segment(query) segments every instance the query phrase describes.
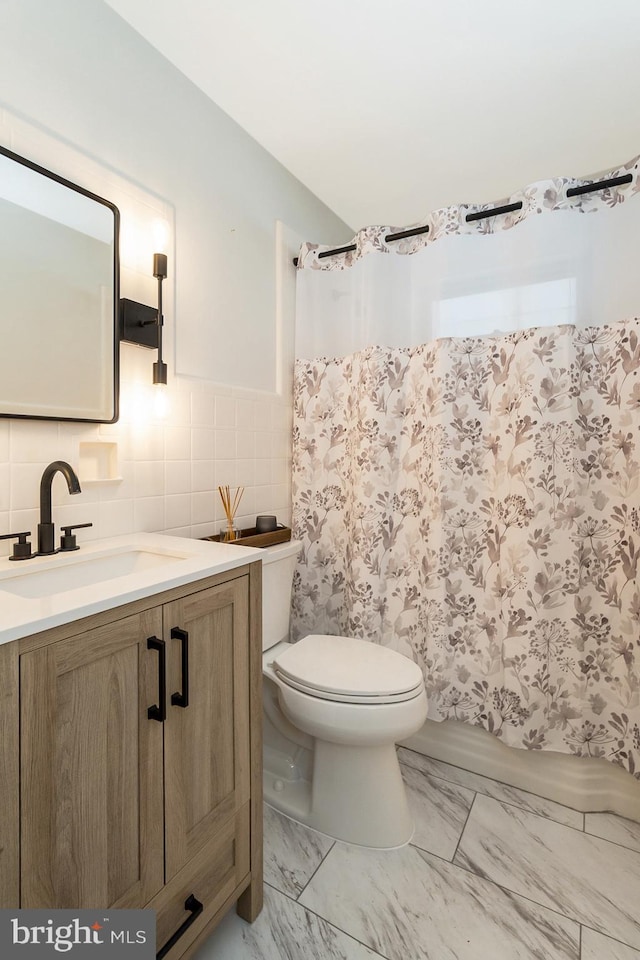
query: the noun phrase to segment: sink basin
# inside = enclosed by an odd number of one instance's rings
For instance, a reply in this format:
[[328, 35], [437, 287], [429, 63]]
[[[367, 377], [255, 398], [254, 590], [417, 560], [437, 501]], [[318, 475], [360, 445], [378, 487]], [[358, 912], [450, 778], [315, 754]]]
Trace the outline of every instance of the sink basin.
[[0, 590], [26, 598], [36, 599], [51, 596], [148, 570], [186, 559], [184, 555], [157, 552], [141, 549], [134, 549], [99, 557], [86, 559], [79, 557], [77, 561], [36, 571], [21, 571], [15, 576], [0, 580]]
[[120, 606], [198, 581], [204, 581], [242, 565], [255, 563], [263, 552], [249, 547], [145, 532], [89, 541], [79, 551], [39, 557], [19, 563], [12, 563], [5, 557], [0, 559], [0, 645]]

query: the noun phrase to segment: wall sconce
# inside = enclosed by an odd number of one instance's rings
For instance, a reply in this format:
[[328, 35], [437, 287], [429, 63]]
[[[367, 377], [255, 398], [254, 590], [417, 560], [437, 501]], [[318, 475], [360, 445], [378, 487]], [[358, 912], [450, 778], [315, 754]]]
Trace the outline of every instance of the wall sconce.
[[153, 363], [153, 385], [167, 385], [167, 365], [163, 360], [162, 348], [163, 344], [163, 327], [162, 284], [167, 275], [167, 255], [156, 252], [153, 257], [153, 276], [157, 279], [158, 289], [158, 305], [155, 309], [144, 304], [124, 298], [120, 300], [120, 339], [159, 351], [157, 361]]
[[167, 365], [163, 362], [162, 353], [163, 316], [162, 303], [162, 285], [163, 281], [167, 276], [167, 254], [155, 253], [153, 259], [153, 275], [157, 279], [158, 293], [157, 325], [158, 329], [158, 360], [153, 365], [153, 381], [154, 385], [161, 384], [167, 384]]

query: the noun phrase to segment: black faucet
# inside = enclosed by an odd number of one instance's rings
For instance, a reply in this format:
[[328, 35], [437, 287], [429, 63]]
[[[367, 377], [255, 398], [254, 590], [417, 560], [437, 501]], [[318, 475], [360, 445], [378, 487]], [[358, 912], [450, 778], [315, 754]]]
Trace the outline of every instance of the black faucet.
[[55, 527], [52, 521], [52, 484], [54, 476], [58, 472], [62, 473], [67, 482], [69, 493], [73, 495], [81, 492], [80, 484], [77, 476], [72, 467], [66, 461], [54, 461], [46, 467], [41, 478], [40, 491], [40, 521], [37, 528], [38, 555], [49, 555], [57, 552], [54, 545], [55, 539]]

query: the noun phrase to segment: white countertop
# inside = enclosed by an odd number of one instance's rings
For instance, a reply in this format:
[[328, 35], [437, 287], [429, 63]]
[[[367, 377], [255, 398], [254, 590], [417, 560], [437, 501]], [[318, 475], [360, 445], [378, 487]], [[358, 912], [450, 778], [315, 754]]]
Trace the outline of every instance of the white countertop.
[[[217, 574], [263, 557], [263, 550], [243, 546], [167, 536], [161, 534], [139, 533], [82, 544], [78, 551], [14, 562], [5, 557], [0, 560], [0, 644], [26, 636]], [[144, 568], [121, 574], [118, 565], [122, 559], [131, 567], [140, 566]], [[86, 582], [98, 577], [105, 577], [97, 582]]]

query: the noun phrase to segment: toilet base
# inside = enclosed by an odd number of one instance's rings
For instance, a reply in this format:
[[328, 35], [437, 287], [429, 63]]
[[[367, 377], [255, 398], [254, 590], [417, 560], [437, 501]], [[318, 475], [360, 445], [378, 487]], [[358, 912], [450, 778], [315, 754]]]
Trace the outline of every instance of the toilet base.
[[296, 763], [279, 764], [276, 751], [265, 750], [264, 797], [269, 805], [295, 820], [335, 839], [371, 848], [390, 849], [406, 845], [412, 838], [414, 828], [394, 744], [368, 747], [353, 747], [315, 740], [313, 753], [300, 747]]

